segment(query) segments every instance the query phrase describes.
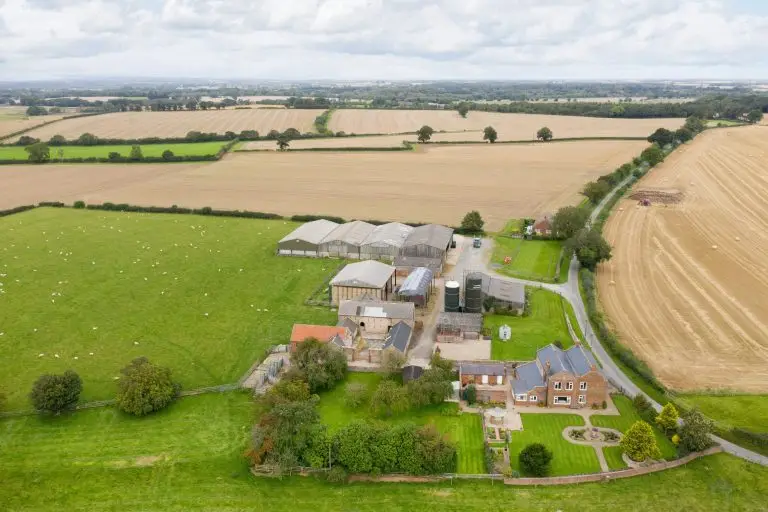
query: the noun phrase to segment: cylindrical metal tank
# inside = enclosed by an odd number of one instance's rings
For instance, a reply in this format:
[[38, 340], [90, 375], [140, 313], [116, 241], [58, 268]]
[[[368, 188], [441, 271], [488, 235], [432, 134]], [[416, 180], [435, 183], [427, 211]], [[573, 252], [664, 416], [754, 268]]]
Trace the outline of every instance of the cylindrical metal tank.
[[460, 301], [459, 297], [460, 291], [460, 284], [455, 281], [445, 281], [445, 312], [459, 312]]
[[465, 302], [464, 311], [468, 313], [482, 313], [482, 277], [478, 274], [470, 274], [466, 276], [465, 289]]

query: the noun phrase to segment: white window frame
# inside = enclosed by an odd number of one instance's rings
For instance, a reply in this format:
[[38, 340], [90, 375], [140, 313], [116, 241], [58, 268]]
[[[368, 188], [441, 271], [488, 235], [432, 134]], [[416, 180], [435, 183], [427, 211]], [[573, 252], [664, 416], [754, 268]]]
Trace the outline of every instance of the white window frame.
[[586, 399], [585, 395], [578, 395], [578, 403], [580, 404], [584, 404], [586, 403]]
[[529, 401], [532, 402], [538, 402], [538, 399], [536, 395], [530, 395], [529, 397]]
[[503, 383], [503, 377], [504, 376], [501, 375], [497, 376], [496, 383], [498, 385], [502, 385]]
[[562, 390], [562, 384], [560, 381], [556, 381], [555, 383], [554, 381], [554, 390]]
[[574, 386], [572, 381], [570, 381], [566, 383], [566, 390], [568, 391], [572, 391]]
[[521, 401], [526, 401], [527, 399], [527, 395], [525, 394], [520, 394], [516, 395], [516, 400]]
[[482, 376], [481, 380], [482, 384], [488, 384], [489, 379], [488, 375], [482, 375]]
[[580, 391], [586, 391], [587, 389], [587, 383], [586, 381], [582, 381], [581, 383], [580, 381], [580, 385], [579, 387]]
[[[563, 395], [559, 396], [554, 396], [553, 404], [558, 405], [570, 405], [571, 401], [571, 397], [567, 395]], [[559, 401], [559, 399], [563, 399], [567, 400], [565, 402]]]

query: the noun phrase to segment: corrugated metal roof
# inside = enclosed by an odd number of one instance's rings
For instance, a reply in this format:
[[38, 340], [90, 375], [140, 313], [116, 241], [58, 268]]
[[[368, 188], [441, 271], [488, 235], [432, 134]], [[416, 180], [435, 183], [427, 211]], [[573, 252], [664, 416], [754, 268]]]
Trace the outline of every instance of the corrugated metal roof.
[[452, 238], [453, 233], [452, 229], [441, 225], [433, 224], [426, 224], [428, 225], [419, 226], [414, 229], [405, 241], [404, 246], [409, 247], [417, 245], [426, 245], [440, 249], [445, 250]]
[[392, 347], [402, 353], [406, 352], [412, 333], [411, 327], [407, 324], [401, 321], [394, 325], [387, 335], [383, 347], [384, 349]]
[[346, 300], [341, 302], [338, 312], [339, 316], [367, 316], [383, 318], [402, 319], [414, 320], [415, 316], [415, 307], [413, 303], [405, 302], [359, 301], [361, 300]]
[[396, 270], [395, 267], [373, 260], [367, 260], [361, 262], [353, 263], [346, 265], [331, 281], [331, 285], [370, 288], [382, 288], [389, 280]]
[[322, 241], [324, 243], [335, 241], [341, 241], [349, 244], [358, 246], [362, 244], [364, 240], [368, 237], [375, 228], [375, 226], [363, 221], [352, 221], [339, 226], [328, 234]]
[[325, 219], [321, 219], [309, 222], [298, 227], [279, 241], [281, 243], [289, 241], [300, 240], [315, 244], [319, 244], [326, 236], [334, 230], [339, 227], [339, 224]]
[[375, 227], [375, 228], [362, 243], [363, 246], [369, 245], [376, 246], [393, 246], [398, 248], [402, 247], [406, 239], [415, 228], [403, 224], [394, 222]]
[[398, 267], [408, 267], [406, 268], [423, 267], [428, 268], [435, 273], [439, 272], [442, 268], [442, 260], [438, 257], [433, 258], [399, 255], [395, 257], [394, 265]]
[[421, 267], [413, 270], [406, 278], [401, 285], [398, 294], [405, 296], [418, 296], [425, 295], [429, 288], [433, 278], [433, 274], [430, 269]]

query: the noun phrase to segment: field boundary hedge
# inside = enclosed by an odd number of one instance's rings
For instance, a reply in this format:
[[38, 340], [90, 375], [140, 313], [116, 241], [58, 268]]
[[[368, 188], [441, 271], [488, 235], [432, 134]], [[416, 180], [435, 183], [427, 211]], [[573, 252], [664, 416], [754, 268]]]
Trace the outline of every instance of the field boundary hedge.
[[0, 146], [13, 146], [17, 144], [2, 144], [2, 141], [15, 137], [36, 129], [55, 123], [69, 119], [73, 119], [83, 117], [87, 117], [99, 115], [103, 113], [81, 113], [44, 122], [40, 124], [30, 127], [5, 135], [0, 136]]

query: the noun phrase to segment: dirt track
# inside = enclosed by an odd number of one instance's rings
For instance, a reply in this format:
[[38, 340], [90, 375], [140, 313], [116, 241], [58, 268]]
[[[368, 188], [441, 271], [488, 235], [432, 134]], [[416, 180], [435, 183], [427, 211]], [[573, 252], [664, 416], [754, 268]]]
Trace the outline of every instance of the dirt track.
[[768, 127], [756, 126], [709, 131], [675, 153], [635, 187], [680, 189], [685, 197], [679, 205], [638, 207], [634, 201], [622, 200], [606, 225], [606, 237], [614, 247], [614, 258], [599, 270], [600, 301], [624, 343], [645, 359], [663, 382], [676, 389], [728, 388], [752, 392], [765, 392], [768, 375], [768, 187]]
[[104, 202], [108, 201], [150, 205], [206, 206], [257, 210], [284, 214], [307, 213], [335, 214], [348, 218], [438, 222], [457, 225], [470, 209], [479, 209], [490, 230], [500, 229], [510, 217], [537, 215], [580, 200], [578, 193], [584, 183], [615, 168], [640, 153], [648, 144], [640, 141], [603, 141], [521, 145], [431, 147], [422, 152], [320, 153], [235, 153], [218, 162], [206, 164], [4, 166], [0, 171], [0, 209], [45, 200]]

